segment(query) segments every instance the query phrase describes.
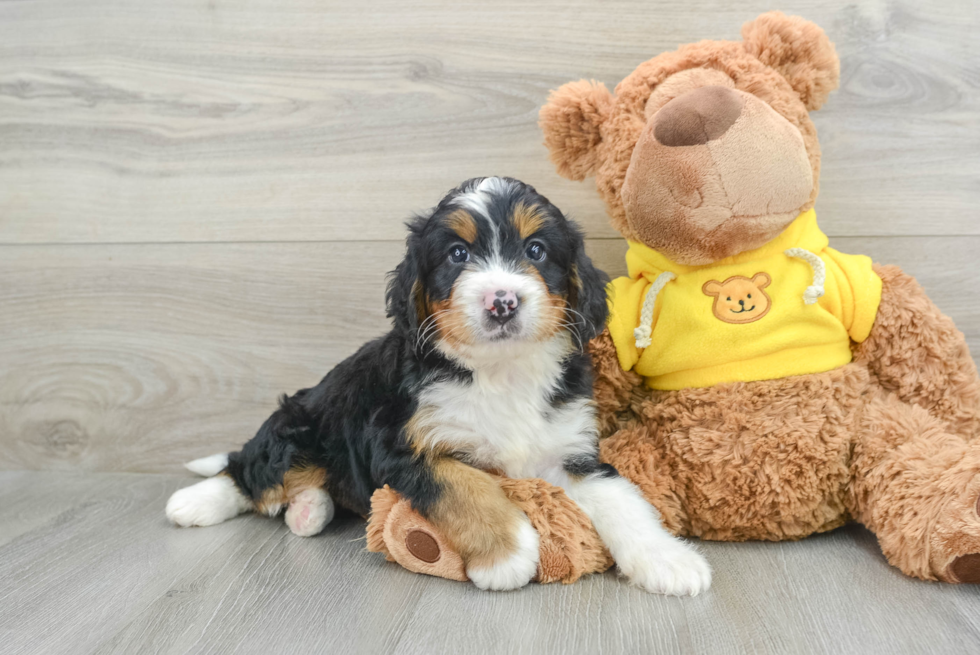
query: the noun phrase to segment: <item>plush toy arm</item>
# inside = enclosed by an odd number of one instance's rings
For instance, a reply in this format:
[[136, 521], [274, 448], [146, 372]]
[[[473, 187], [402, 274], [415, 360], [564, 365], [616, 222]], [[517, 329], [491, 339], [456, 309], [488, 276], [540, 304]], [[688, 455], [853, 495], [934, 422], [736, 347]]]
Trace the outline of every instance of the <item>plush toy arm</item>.
[[594, 380], [593, 384], [594, 396], [597, 405], [599, 416], [600, 435], [604, 437], [618, 430], [623, 414], [629, 411], [633, 390], [643, 386], [643, 377], [632, 371], [624, 371], [620, 365], [612, 338], [607, 328], [589, 343], [589, 350], [593, 360]]
[[[513, 479], [498, 477], [501, 488], [511, 501], [525, 512], [540, 536], [540, 558], [536, 580], [541, 583], [560, 582], [568, 584], [589, 573], [606, 571], [614, 562], [586, 516], [562, 489], [539, 479]], [[412, 509], [410, 503], [387, 485], [372, 495], [372, 511], [367, 528], [367, 550], [384, 553], [389, 561], [394, 561], [411, 571], [466, 582], [465, 564], [459, 554], [434, 526]]]
[[904, 402], [920, 406], [933, 415], [947, 422], [949, 431], [972, 440], [980, 433], [980, 380], [963, 333], [937, 308], [914, 278], [904, 273], [898, 267], [875, 265], [874, 269], [882, 282], [881, 299], [876, 317], [867, 339], [854, 346], [854, 360], [866, 364], [884, 388], [897, 394]]

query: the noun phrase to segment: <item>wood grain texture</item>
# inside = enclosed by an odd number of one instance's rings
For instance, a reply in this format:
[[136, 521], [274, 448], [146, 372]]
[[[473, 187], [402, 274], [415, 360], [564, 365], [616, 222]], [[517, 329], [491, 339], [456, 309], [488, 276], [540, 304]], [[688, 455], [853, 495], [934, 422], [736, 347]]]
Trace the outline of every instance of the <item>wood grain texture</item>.
[[[146, 0], [37, 0], [0, 3], [0, 243], [157, 242], [396, 239], [410, 213], [432, 206], [445, 191], [471, 175], [506, 174], [528, 180], [584, 222], [593, 236], [614, 237], [591, 183], [561, 181], [548, 163], [535, 117], [549, 90], [575, 78], [596, 78], [611, 88], [641, 62], [667, 49], [704, 38], [737, 39], [741, 24], [773, 6], [764, 0], [742, 2], [665, 0], [652, 5], [644, 0], [509, 2], [373, 0], [367, 4], [332, 0], [257, 0], [244, 4], [210, 0], [157, 3]], [[820, 209], [830, 235], [980, 234], [974, 211], [980, 203], [980, 41], [980, 7], [972, 0], [949, 0], [941, 8], [915, 1], [788, 0], [779, 7], [815, 21], [828, 31], [842, 57], [842, 88], [816, 116], [825, 154]]]
[[715, 569], [714, 586], [701, 597], [681, 599], [649, 595], [630, 587], [612, 572], [588, 577], [570, 586], [533, 584], [515, 593], [481, 592], [471, 585], [412, 574], [363, 549], [364, 522], [355, 518], [338, 518], [321, 536], [305, 539], [293, 536], [281, 521], [248, 515], [211, 528], [181, 529], [167, 524], [162, 510], [168, 494], [191, 479], [153, 475], [0, 472], [0, 527], [21, 518], [32, 497], [58, 507], [0, 546], [0, 636], [9, 655], [113, 653], [373, 653], [377, 654], [486, 653], [700, 653], [719, 655], [742, 653], [886, 653], [971, 653], [980, 639], [979, 589], [913, 581], [886, 565], [871, 534], [856, 525], [794, 543], [702, 543], [700, 547]]
[[[277, 395], [316, 383], [328, 370], [370, 338], [388, 330], [383, 305], [384, 277], [402, 257], [402, 243], [384, 242], [256, 244], [155, 244], [0, 246], [0, 398], [0, 468], [111, 471], [178, 472], [183, 461], [236, 448], [249, 438], [274, 407]], [[867, 253], [882, 263], [898, 262], [919, 279], [941, 309], [951, 315], [966, 334], [975, 356], [980, 354], [980, 297], [975, 292], [975, 263], [980, 237], [835, 238], [834, 245], [845, 252]], [[624, 273], [623, 240], [590, 240], [587, 247], [598, 265], [615, 275]]]

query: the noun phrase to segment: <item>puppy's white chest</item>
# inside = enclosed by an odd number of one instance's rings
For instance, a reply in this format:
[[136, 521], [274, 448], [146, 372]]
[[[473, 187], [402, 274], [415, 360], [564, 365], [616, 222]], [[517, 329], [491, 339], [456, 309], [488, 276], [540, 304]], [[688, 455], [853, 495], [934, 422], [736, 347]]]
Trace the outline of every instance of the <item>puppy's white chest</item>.
[[495, 376], [474, 375], [472, 382], [443, 382], [435, 384], [423, 394], [422, 403], [430, 422], [428, 433], [433, 442], [442, 443], [463, 451], [481, 467], [501, 469], [509, 477], [540, 477], [560, 468], [566, 457], [593, 450], [596, 437], [592, 405], [584, 398], [554, 408], [549, 401], [554, 388], [554, 377], [522, 375], [522, 371], [505, 371]]

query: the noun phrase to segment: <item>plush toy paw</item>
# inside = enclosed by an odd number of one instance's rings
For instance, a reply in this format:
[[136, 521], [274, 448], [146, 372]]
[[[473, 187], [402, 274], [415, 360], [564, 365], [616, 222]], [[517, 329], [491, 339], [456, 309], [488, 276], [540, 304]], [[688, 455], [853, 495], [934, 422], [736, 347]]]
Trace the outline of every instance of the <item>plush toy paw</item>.
[[679, 596], [694, 596], [708, 589], [711, 583], [711, 570], [706, 560], [692, 548], [681, 542], [676, 542], [671, 546], [666, 548], [659, 546], [627, 558], [621, 557], [617, 563], [620, 570], [632, 583], [648, 592]]
[[412, 509], [410, 503], [388, 487], [377, 490], [372, 498], [372, 511], [367, 528], [367, 547], [369, 551], [384, 553], [389, 561], [396, 562], [410, 571], [461, 581], [471, 580], [482, 589], [510, 589], [522, 586], [529, 581], [570, 583], [589, 573], [606, 571], [614, 563], [588, 518], [562, 490], [541, 480], [516, 480], [500, 477], [499, 482], [503, 491], [529, 518], [521, 529], [518, 551], [509, 559], [487, 567], [467, 567], [459, 554], [434, 526]]
[[971, 485], [971, 489], [960, 498], [950, 503], [946, 508], [945, 515], [937, 526], [933, 541], [935, 545], [933, 561], [938, 557], [949, 561], [938, 577], [945, 582], [980, 584], [980, 496], [977, 492], [976, 485]]

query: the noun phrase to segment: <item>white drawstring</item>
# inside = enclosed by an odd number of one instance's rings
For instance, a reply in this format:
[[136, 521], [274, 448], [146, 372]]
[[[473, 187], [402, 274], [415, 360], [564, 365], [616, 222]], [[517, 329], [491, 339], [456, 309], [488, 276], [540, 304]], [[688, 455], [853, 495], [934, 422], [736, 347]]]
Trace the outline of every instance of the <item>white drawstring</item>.
[[818, 299], [824, 295], [825, 291], [824, 287], [826, 276], [826, 269], [825, 264], [821, 258], [813, 252], [800, 248], [791, 248], [784, 251], [784, 254], [790, 257], [802, 259], [810, 265], [813, 270], [813, 283], [804, 292], [803, 298], [806, 305], [815, 304]]
[[667, 283], [676, 278], [674, 273], [668, 271], [660, 274], [651, 285], [646, 294], [642, 307], [640, 317], [640, 326], [634, 329], [634, 336], [637, 348], [645, 348], [651, 345], [653, 314], [657, 297], [660, 292]]

